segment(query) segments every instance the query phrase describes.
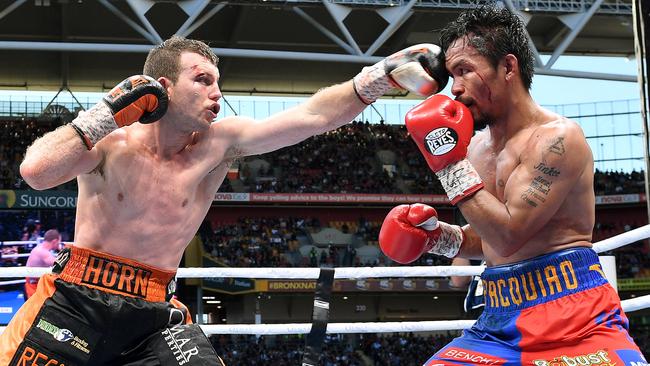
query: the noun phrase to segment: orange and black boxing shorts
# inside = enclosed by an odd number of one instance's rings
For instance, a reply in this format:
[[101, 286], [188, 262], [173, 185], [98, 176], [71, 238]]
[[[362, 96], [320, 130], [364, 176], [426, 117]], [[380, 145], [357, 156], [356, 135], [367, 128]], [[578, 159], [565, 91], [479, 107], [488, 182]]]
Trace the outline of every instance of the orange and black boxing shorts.
[[424, 366], [463, 365], [523, 365], [546, 366], [607, 365], [627, 366], [648, 364], [628, 332], [629, 321], [621, 308], [619, 296], [605, 278], [596, 253], [590, 248], [571, 248], [517, 263], [487, 268], [481, 276], [484, 294], [485, 308], [476, 323], [426, 362]]
[[19, 310], [0, 337], [0, 365], [20, 366], [137, 365], [224, 365], [198, 325], [193, 324], [184, 305], [172, 297], [175, 290], [175, 272], [163, 270], [124, 258], [72, 246], [60, 252], [51, 274], [42, 277], [35, 292]]

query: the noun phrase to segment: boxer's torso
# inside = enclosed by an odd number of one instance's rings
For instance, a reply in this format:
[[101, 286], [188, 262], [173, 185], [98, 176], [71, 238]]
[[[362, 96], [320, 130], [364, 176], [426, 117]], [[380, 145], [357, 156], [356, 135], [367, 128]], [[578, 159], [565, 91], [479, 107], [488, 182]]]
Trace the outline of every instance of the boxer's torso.
[[34, 267], [47, 267], [51, 265], [50, 262], [46, 262], [46, 258], [55, 256], [47, 249], [43, 245], [45, 244], [40, 244], [32, 250], [28, 259], [25, 266]]
[[117, 131], [107, 137], [102, 147], [103, 159], [96, 169], [79, 177], [79, 196], [77, 204], [77, 218], [75, 232], [75, 245], [133, 259], [163, 269], [176, 269], [185, 248], [196, 233], [212, 202], [215, 193], [227, 174], [231, 161], [223, 161], [227, 145], [215, 143], [214, 139], [208, 143], [208, 132], [195, 133], [184, 148], [168, 157], [162, 157], [142, 142], [144, 133], [137, 124]]
[[[557, 211], [552, 215], [550, 220], [537, 233], [531, 233], [531, 239], [519, 250], [507, 258], [499, 256], [490, 243], [483, 240], [483, 252], [488, 265], [496, 265], [516, 262], [561, 249], [579, 246], [590, 246], [594, 219], [593, 162], [586, 166], [582, 175], [574, 182], [573, 187]], [[524, 193], [526, 187], [509, 186], [509, 178], [520, 169], [524, 169], [522, 161], [540, 160], [540, 157], [528, 156], [533, 153], [529, 147], [534, 145], [534, 139], [538, 137], [537, 130], [541, 125], [537, 124], [521, 130], [501, 145], [491, 137], [487, 129], [476, 134], [471, 143], [468, 157], [482, 178], [486, 189], [500, 201], [506, 203], [506, 191], [509, 197], [518, 197]], [[543, 166], [537, 163], [534, 168], [540, 171], [540, 176], [547, 174], [553, 175], [553, 166]], [[566, 119], [561, 118], [545, 123], [574, 123]], [[508, 189], [517, 190], [522, 192], [507, 192]], [[566, 158], [571, 158], [568, 153]]]

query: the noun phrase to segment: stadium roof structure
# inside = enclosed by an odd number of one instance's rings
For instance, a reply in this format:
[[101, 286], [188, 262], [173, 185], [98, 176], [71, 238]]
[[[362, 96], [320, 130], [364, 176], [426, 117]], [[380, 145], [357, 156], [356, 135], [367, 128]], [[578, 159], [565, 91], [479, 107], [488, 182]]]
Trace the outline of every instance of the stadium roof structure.
[[[147, 51], [162, 40], [174, 34], [206, 41], [221, 58], [222, 87], [225, 92], [253, 94], [309, 94], [324, 86], [349, 79], [364, 65], [374, 63], [382, 57], [409, 45], [425, 42], [437, 43], [440, 29], [463, 9], [479, 5], [485, 1], [459, 0], [244, 0], [222, 1], [198, 0], [170, 1], [136, 0], [17, 0], [1, 2], [0, 10], [0, 89], [46, 90], [64, 87], [81, 91], [99, 91], [108, 89], [128, 75], [140, 73]], [[636, 81], [635, 76], [617, 74], [615, 69], [598, 73], [553, 68], [560, 55], [599, 55], [634, 56], [634, 38], [631, 0], [502, 0], [500, 4], [517, 12], [525, 20], [536, 57], [537, 74], [616, 80]]]

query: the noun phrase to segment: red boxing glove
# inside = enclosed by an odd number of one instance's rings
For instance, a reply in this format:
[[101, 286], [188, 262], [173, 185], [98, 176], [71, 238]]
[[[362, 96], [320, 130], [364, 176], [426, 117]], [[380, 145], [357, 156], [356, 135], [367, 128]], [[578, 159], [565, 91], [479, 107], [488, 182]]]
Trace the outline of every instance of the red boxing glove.
[[379, 235], [379, 242], [382, 252], [391, 259], [402, 264], [413, 262], [426, 252], [442, 255], [452, 258], [457, 255], [463, 240], [462, 230], [459, 226], [451, 225], [438, 221], [436, 209], [420, 203], [409, 205], [400, 205], [393, 208], [384, 219]]
[[470, 196], [484, 186], [478, 174], [466, 158], [468, 146], [473, 134], [473, 119], [470, 112], [466, 106], [443, 95], [434, 95], [410, 110], [405, 117], [406, 127], [431, 169], [436, 173], [452, 204]]

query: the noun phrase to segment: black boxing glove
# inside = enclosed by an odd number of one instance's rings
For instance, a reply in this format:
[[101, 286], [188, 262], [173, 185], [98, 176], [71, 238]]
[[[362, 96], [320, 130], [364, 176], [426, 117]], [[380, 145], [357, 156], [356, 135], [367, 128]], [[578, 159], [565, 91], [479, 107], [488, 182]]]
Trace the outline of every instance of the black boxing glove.
[[145, 75], [135, 75], [124, 80], [116, 86], [103, 98], [102, 102], [98, 103], [87, 111], [81, 112], [77, 118], [71, 122], [71, 126], [76, 130], [89, 150], [100, 140], [114, 130], [121, 127], [130, 125], [135, 122], [150, 123], [157, 121], [164, 115], [168, 107], [168, 97], [165, 89], [157, 80]]

